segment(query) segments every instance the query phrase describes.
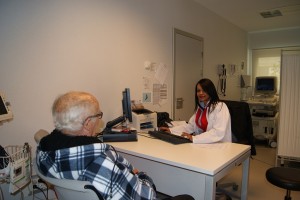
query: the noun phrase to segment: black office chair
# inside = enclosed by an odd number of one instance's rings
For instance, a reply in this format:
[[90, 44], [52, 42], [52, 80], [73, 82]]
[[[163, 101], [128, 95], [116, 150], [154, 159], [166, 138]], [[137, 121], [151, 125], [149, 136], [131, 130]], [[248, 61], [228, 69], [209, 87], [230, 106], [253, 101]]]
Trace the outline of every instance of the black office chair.
[[288, 167], [272, 167], [266, 171], [266, 178], [269, 182], [278, 187], [286, 189], [286, 195], [284, 199], [285, 200], [291, 200], [291, 191], [300, 191], [300, 169]]
[[256, 150], [254, 138], [253, 133], [252, 119], [250, 109], [248, 103], [239, 101], [235, 101], [225, 100], [223, 102], [226, 104], [229, 110], [231, 118], [231, 125], [233, 141], [235, 143], [246, 144], [251, 146], [251, 155], [256, 155]]
[[[224, 100], [223, 102], [226, 104], [229, 110], [231, 118], [232, 140], [232, 142], [237, 143], [249, 145], [251, 146], [251, 155], [256, 155], [256, 150], [254, 140], [252, 122], [251, 114], [250, 109], [248, 103], [244, 102], [236, 101]], [[233, 192], [238, 190], [238, 185], [234, 182], [229, 182], [231, 183], [227, 183], [217, 184], [217, 191], [219, 191], [228, 195], [232, 197], [239, 198], [241, 198], [239, 196], [234, 193], [227, 190], [225, 189], [229, 187], [233, 188]]]

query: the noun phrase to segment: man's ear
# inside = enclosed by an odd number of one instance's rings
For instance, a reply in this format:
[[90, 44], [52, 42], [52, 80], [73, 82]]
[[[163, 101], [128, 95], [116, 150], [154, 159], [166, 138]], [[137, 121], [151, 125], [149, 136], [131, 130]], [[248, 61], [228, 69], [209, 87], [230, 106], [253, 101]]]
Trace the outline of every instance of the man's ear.
[[94, 127], [93, 126], [92, 119], [88, 118], [84, 123], [82, 129], [81, 135], [83, 135], [90, 136], [93, 131]]
[[90, 128], [91, 122], [91, 118], [88, 118], [84, 121], [83, 128], [89, 130]]

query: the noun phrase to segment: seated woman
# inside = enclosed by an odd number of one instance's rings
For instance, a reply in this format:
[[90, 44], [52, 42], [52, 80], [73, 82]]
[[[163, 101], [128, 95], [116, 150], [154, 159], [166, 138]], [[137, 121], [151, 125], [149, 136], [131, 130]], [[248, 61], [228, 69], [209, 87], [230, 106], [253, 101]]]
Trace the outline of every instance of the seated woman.
[[165, 127], [161, 127], [159, 129], [176, 135], [180, 135], [186, 137], [195, 143], [204, 143], [227, 142], [232, 142], [231, 124], [231, 120], [229, 111], [225, 103], [221, 102], [219, 98], [215, 87], [212, 81], [208, 79], [202, 79], [197, 82], [195, 89], [195, 108], [193, 116], [189, 120], [188, 124], [181, 125], [170, 128]]

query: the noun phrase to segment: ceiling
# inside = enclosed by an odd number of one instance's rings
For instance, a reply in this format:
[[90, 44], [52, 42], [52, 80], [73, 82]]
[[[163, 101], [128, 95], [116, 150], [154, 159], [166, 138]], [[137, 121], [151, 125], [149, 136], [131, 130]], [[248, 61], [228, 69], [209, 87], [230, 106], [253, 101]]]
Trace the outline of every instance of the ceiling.
[[[195, 1], [222, 17], [246, 31], [249, 32], [269, 30], [276, 29], [285, 29], [297, 27], [300, 27], [300, 0], [193, 0]], [[281, 14], [282, 16], [263, 18], [260, 13], [262, 12], [266, 12], [266, 14]]]

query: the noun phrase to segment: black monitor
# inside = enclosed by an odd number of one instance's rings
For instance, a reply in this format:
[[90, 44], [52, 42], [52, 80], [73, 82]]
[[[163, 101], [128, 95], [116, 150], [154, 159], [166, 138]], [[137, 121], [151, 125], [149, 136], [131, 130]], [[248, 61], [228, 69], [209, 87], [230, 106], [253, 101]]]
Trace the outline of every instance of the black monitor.
[[129, 88], [125, 88], [124, 92], [123, 90], [123, 94], [122, 105], [123, 115], [125, 118], [126, 119], [130, 122], [132, 122], [132, 114], [131, 105], [130, 90]]
[[255, 94], [258, 95], [275, 95], [277, 91], [277, 77], [271, 76], [263, 76], [261, 77], [256, 77], [255, 82]]
[[12, 112], [9, 109], [3, 95], [0, 92], [0, 122], [3, 121], [8, 120], [13, 118]]
[[[132, 122], [132, 114], [131, 105], [130, 92], [129, 88], [125, 88], [125, 89], [122, 93], [122, 112], [123, 112], [121, 116], [111, 121], [107, 122], [106, 126], [101, 135], [102, 135], [102, 140], [105, 142], [119, 142], [132, 141], [136, 141], [138, 140], [137, 135], [137, 131], [135, 130], [131, 130], [128, 126], [128, 122]], [[120, 127], [119, 124], [123, 124]]]
[[122, 93], [122, 109], [123, 115], [111, 121], [107, 122], [106, 127], [107, 128], [111, 128], [121, 123], [129, 121], [130, 122], [132, 122], [132, 116], [131, 103], [130, 94], [130, 90], [129, 88], [125, 88], [125, 89]]

